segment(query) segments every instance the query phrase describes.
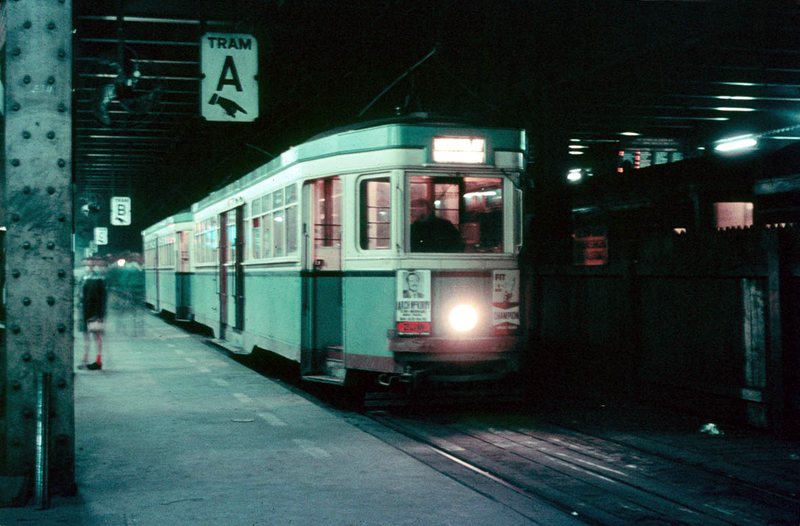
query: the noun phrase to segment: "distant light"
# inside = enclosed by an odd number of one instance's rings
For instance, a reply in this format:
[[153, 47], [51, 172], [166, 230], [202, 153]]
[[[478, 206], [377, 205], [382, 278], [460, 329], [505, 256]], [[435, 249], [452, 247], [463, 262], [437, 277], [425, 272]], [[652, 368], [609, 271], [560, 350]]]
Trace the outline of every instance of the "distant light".
[[473, 329], [477, 323], [477, 311], [472, 307], [468, 305], [458, 305], [452, 309], [449, 318], [450, 324], [455, 330], [463, 332]]
[[713, 108], [718, 111], [735, 112], [752, 112], [757, 110], [753, 108], [735, 107], [715, 107], [717, 108]]
[[754, 138], [742, 138], [735, 140], [731, 140], [723, 142], [715, 146], [715, 150], [720, 151], [730, 151], [742, 149], [752, 147], [757, 144], [757, 140]]
[[568, 152], [571, 155], [583, 155], [584, 153], [583, 151], [577, 150], [572, 150]]
[[582, 145], [569, 145], [568, 148], [571, 149], [584, 149], [588, 148], [588, 146]]
[[705, 150], [706, 148], [704, 146], [700, 146], [696, 149], [701, 150]]
[[681, 234], [682, 233], [686, 233], [687, 231], [687, 229], [685, 228], [679, 227], [673, 229], [675, 233]]
[[745, 96], [728, 96], [722, 95], [716, 97], [717, 99], [726, 100], [755, 100], [755, 97]]
[[640, 136], [640, 133], [632, 132], [621, 132], [620, 135], [627, 136]]
[[126, 262], [127, 261], [123, 258], [121, 258], [117, 260], [116, 264], [120, 267], [124, 267], [124, 266]]
[[582, 175], [580, 171], [570, 171], [567, 176], [567, 180], [571, 182], [576, 182], [581, 180], [582, 179]]
[[796, 136], [768, 136], [767, 139], [786, 140], [800, 140], [800, 137]]
[[581, 142], [581, 139], [573, 138], [572, 139], [571, 137], [570, 142]]

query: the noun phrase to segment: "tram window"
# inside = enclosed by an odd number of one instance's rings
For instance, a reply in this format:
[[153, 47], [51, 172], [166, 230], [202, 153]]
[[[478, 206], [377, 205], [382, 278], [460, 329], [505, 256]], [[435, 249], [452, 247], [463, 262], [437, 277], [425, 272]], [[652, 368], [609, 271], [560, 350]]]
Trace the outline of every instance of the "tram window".
[[282, 257], [284, 254], [284, 213], [282, 210], [274, 212], [273, 217], [273, 257]]
[[341, 220], [340, 216], [341, 204], [341, 181], [337, 179], [324, 179], [314, 182], [314, 192], [316, 203], [314, 210], [314, 237], [315, 247], [339, 247], [341, 243]]
[[417, 176], [410, 176], [410, 195], [409, 218], [411, 239], [409, 245], [411, 252], [503, 252], [503, 178], [482, 178], [445, 175], [441, 176]]
[[390, 248], [390, 224], [391, 212], [390, 208], [391, 186], [388, 178], [363, 180], [360, 186], [360, 245], [363, 250], [385, 250]]
[[[293, 206], [286, 207], [286, 255], [296, 254], [298, 251], [298, 218], [297, 205]], [[287, 203], [289, 202], [287, 194]]]
[[272, 256], [272, 214], [267, 214], [262, 217], [263, 221], [263, 241], [262, 245], [263, 249], [263, 257], [268, 258]]
[[289, 205], [297, 202], [297, 198], [298, 194], [297, 189], [297, 185], [293, 184], [285, 187], [285, 200], [287, 205]]
[[256, 217], [252, 219], [252, 233], [251, 237], [252, 243], [252, 255], [253, 259], [258, 259], [262, 257], [261, 250], [261, 217]]

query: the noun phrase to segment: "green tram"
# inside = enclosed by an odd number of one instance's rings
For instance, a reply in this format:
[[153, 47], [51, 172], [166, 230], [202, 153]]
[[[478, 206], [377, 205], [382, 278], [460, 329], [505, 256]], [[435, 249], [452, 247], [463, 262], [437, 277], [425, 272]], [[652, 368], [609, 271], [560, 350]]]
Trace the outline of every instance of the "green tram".
[[368, 379], [388, 386], [396, 381], [415, 382], [421, 375], [433, 381], [461, 381], [499, 378], [518, 369], [521, 334], [519, 252], [522, 240], [521, 174], [526, 164], [527, 141], [524, 129], [475, 127], [456, 123], [418, 119], [367, 123], [326, 133], [308, 140], [192, 206], [191, 211], [168, 218], [142, 232], [146, 261], [146, 295], [149, 305], [211, 328], [217, 343], [236, 353], [251, 353], [256, 347], [298, 362], [303, 379], [340, 384]]

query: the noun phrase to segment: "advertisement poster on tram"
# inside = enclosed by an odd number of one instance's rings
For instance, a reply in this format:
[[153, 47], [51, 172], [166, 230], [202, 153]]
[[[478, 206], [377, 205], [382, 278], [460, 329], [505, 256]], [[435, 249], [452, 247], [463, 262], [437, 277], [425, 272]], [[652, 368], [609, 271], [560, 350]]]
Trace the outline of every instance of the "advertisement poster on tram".
[[398, 270], [396, 277], [397, 289], [396, 298], [396, 325], [398, 334], [421, 335], [429, 335], [431, 330], [431, 274], [430, 270]]
[[493, 274], [493, 280], [492, 316], [494, 333], [500, 335], [516, 332], [520, 327], [519, 282], [520, 270], [495, 270]]

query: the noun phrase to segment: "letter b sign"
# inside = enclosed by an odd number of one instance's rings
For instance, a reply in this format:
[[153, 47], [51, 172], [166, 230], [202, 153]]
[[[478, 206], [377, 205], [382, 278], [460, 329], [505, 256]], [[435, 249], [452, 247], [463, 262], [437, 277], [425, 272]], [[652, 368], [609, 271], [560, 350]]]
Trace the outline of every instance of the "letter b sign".
[[111, 214], [110, 221], [111, 225], [116, 226], [126, 226], [131, 224], [131, 201], [130, 197], [112, 197], [110, 205]]

